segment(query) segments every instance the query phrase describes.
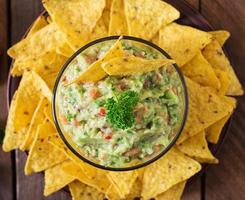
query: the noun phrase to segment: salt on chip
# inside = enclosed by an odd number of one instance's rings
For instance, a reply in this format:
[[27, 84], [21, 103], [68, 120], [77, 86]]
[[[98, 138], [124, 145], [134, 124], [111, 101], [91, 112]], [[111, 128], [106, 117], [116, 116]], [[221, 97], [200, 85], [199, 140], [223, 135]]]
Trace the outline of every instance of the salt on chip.
[[82, 0], [84, 1], [70, 0], [71, 1], [63, 0], [56, 1], [50, 0], [43, 0], [43, 6], [45, 7], [52, 19], [57, 25], [64, 35], [66, 39], [69, 44], [74, 50], [78, 49], [89, 41], [91, 33], [97, 22], [102, 15], [103, 10], [105, 6], [105, 0]]
[[205, 133], [206, 132], [202, 131], [201, 132], [189, 138], [182, 143], [178, 145], [177, 146], [180, 151], [201, 163], [218, 163], [218, 161], [212, 154], [208, 147], [208, 144], [205, 137]]
[[113, 58], [103, 63], [102, 62], [102, 67], [107, 74], [112, 75], [130, 75], [134, 74], [145, 73], [156, 70], [167, 65], [169, 65], [174, 63], [176, 62], [170, 59], [158, 59], [150, 60], [138, 57], [132, 56], [125, 56], [123, 57], [119, 57]]
[[64, 166], [67, 162], [71, 162], [68, 160], [56, 165], [53, 167], [46, 170], [45, 171], [44, 179], [45, 183], [44, 188], [44, 196], [47, 196], [63, 188], [75, 180], [75, 178], [67, 174], [63, 171], [63, 164]]
[[124, 0], [114, 0], [112, 1], [110, 17], [109, 30], [109, 35], [128, 35], [128, 31], [126, 18], [124, 10]]
[[219, 80], [220, 84], [220, 88], [217, 91], [218, 95], [223, 96], [225, 95], [228, 89], [230, 82], [229, 76], [228, 73], [222, 70], [216, 69], [214, 69], [216, 75]]
[[148, 40], [152, 39], [155, 34], [157, 33], [160, 28], [166, 25], [179, 18], [180, 14], [178, 10], [177, 10], [169, 4], [163, 1], [159, 0], [151, 1], [153, 0], [124, 0], [125, 11], [128, 27], [129, 36], [130, 35], [134, 36]]
[[200, 164], [194, 160], [186, 156], [178, 150], [176, 148], [172, 148], [161, 158], [157, 161], [146, 167], [144, 174], [142, 192], [142, 197], [145, 199], [149, 199], [158, 195], [166, 191], [175, 185], [186, 180], [198, 172], [201, 168]]
[[107, 176], [118, 192], [119, 196], [122, 198], [124, 198], [129, 194], [132, 187], [138, 176], [138, 174], [136, 171], [120, 172], [114, 172], [110, 171], [107, 175]]
[[243, 95], [244, 93], [242, 86], [237, 77], [228, 59], [225, 55], [221, 47], [217, 41], [213, 41], [208, 45], [206, 46], [202, 53], [203, 53], [204, 56], [212, 66], [215, 69], [219, 69], [224, 71], [228, 73], [230, 81], [230, 82], [226, 95], [235, 95], [233, 96]]
[[103, 69], [101, 66], [102, 64], [103, 63], [108, 60], [115, 57], [122, 57], [124, 54], [124, 50], [123, 52], [121, 41], [121, 36], [105, 54], [102, 58], [95, 62], [91, 65], [84, 71], [74, 80], [69, 83], [69, 84], [81, 82], [96, 82], [102, 79], [107, 76], [107, 74]]
[[28, 175], [32, 173], [33, 172], [39, 172], [45, 170], [62, 162], [67, 159], [67, 156], [64, 154], [59, 150], [55, 148], [50, 144], [48, 142], [48, 137], [52, 135], [57, 135], [56, 131], [52, 124], [47, 120], [44, 123], [39, 125], [38, 128], [38, 132], [35, 139], [34, 140], [29, 153], [27, 159], [25, 167], [25, 174]]
[[189, 61], [202, 49], [209, 43], [211, 42], [212, 35], [208, 33], [189, 26], [181, 25], [176, 23], [172, 23], [165, 27], [160, 30], [159, 34], [159, 46], [169, 54], [176, 62], [180, 67], [187, 63]]
[[233, 102], [235, 102], [235, 99], [223, 96], [218, 96], [216, 92], [212, 88], [208, 87], [203, 87], [186, 77], [185, 76], [185, 80], [187, 84], [189, 102], [187, 119], [182, 133], [176, 142], [179, 144], [186, 140], [188, 138], [198, 133], [227, 115], [232, 112], [234, 108], [233, 104], [229, 103], [227, 100], [227, 98]]
[[90, 178], [87, 176], [83, 170], [81, 170], [81, 167], [73, 161], [69, 163], [63, 166], [63, 171], [71, 176], [75, 177], [75, 178], [83, 183], [95, 188], [99, 190], [98, 191], [105, 193], [106, 189], [110, 186], [111, 182], [107, 179], [106, 175], [107, 171], [97, 169], [97, 175]]
[[45, 16], [42, 15], [38, 17], [32, 25], [27, 35], [27, 37], [31, 36], [32, 35], [41, 29], [48, 25], [48, 23], [45, 17]]
[[47, 98], [42, 97], [44, 98], [41, 98], [37, 107], [34, 113], [29, 127], [24, 141], [21, 145], [20, 148], [22, 151], [29, 150], [30, 150], [32, 144], [37, 133], [37, 129], [39, 124], [43, 123], [46, 118], [46, 117], [43, 111], [50, 103], [47, 99]]
[[61, 44], [64, 40], [62, 33], [59, 31], [57, 26], [53, 23], [51, 23], [46, 26], [29, 37], [26, 38], [22, 40], [18, 43], [11, 47], [8, 51], [8, 53], [12, 58], [17, 59], [21, 59], [36, 58], [39, 56], [43, 55], [48, 52], [51, 51]]
[[222, 131], [222, 129], [230, 117], [232, 115], [230, 114], [226, 116], [215, 123], [211, 125], [211, 126], [206, 129], [206, 135], [208, 142], [216, 144], [218, 143], [220, 135]]
[[180, 200], [186, 184], [186, 181], [182, 181], [184, 182], [181, 182], [173, 186], [169, 189], [163, 193], [159, 195], [154, 199], [157, 200]]
[[223, 30], [220, 30], [216, 31], [212, 31], [208, 33], [212, 34], [213, 38], [213, 40], [216, 40], [220, 45], [221, 46], [225, 45], [224, 44], [230, 36], [230, 33], [227, 31]]
[[75, 181], [71, 183], [70, 182], [69, 187], [72, 197], [73, 200], [101, 200], [105, 199], [105, 195], [104, 194], [100, 192], [96, 189], [83, 183], [79, 181]]
[[203, 56], [200, 51], [196, 56], [182, 67], [181, 70], [185, 76], [189, 77], [190, 78], [201, 85], [205, 86], [209, 86], [215, 88], [215, 89], [219, 89], [220, 88], [220, 84], [219, 80], [216, 75], [214, 70], [210, 64], [208, 62]]
[[46, 97], [50, 102], [52, 94], [50, 90], [42, 79], [34, 72], [26, 72], [23, 76], [18, 89], [15, 95], [10, 107], [9, 116], [6, 127], [6, 132], [3, 144], [3, 151], [10, 151], [19, 147], [25, 141], [26, 135], [32, 119], [34, 113], [39, 102], [41, 98]]

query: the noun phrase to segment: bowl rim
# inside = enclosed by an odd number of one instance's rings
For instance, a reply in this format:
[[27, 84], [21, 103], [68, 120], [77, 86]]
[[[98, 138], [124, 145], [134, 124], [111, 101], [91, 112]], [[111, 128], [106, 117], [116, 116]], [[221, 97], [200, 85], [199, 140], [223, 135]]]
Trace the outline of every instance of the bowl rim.
[[158, 160], [170, 150], [174, 145], [181, 134], [183, 130], [185, 123], [187, 119], [189, 102], [188, 99], [188, 92], [185, 80], [183, 75], [180, 69], [176, 63], [172, 64], [177, 72], [182, 84], [184, 95], [183, 94], [185, 106], [184, 106], [183, 117], [179, 128], [175, 136], [166, 148], [165, 148], [158, 154], [145, 162], [133, 166], [125, 167], [111, 167], [102, 165], [91, 161], [80, 154], [73, 148], [67, 140], [61, 129], [59, 124], [58, 119], [56, 112], [56, 99], [57, 89], [61, 78], [66, 69], [73, 60], [75, 58], [82, 52], [91, 46], [95, 45], [95, 44], [107, 41], [119, 39], [117, 38], [122, 37], [122, 39], [134, 41], [138, 42], [143, 43], [157, 50], [165, 56], [166, 58], [171, 59], [171, 58], [163, 49], [151, 42], [143, 39], [131, 36], [107, 36], [109, 37], [104, 37], [90, 42], [82, 47], [73, 54], [65, 63], [62, 67], [56, 79], [52, 94], [52, 99], [51, 103], [52, 109], [52, 114], [56, 128], [62, 140], [72, 153], [80, 159], [85, 162], [97, 168], [105, 170], [114, 171], [126, 171], [135, 170], [146, 166]]

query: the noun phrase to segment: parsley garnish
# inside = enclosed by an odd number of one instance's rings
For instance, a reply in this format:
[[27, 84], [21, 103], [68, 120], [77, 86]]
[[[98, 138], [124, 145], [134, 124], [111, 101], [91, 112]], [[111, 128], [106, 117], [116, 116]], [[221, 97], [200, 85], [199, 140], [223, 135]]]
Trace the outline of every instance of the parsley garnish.
[[107, 110], [107, 116], [106, 114], [107, 121], [111, 123], [113, 127], [121, 129], [125, 129], [130, 128], [134, 124], [135, 120], [133, 113], [133, 110], [139, 100], [139, 94], [133, 91], [127, 91], [122, 93], [121, 93], [117, 96], [114, 98], [109, 98], [106, 103], [105, 106]]

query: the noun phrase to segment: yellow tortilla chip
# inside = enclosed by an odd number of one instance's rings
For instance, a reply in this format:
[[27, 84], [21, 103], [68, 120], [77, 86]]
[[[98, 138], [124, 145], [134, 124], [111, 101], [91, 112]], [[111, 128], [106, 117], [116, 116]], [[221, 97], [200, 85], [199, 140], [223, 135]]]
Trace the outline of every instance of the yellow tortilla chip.
[[121, 38], [119, 38], [110, 49], [102, 58], [95, 62], [91, 65], [84, 71], [74, 80], [69, 84], [81, 82], [96, 82], [102, 79], [107, 76], [106, 72], [102, 69], [101, 64], [106, 61], [112, 58], [117, 57], [121, 57], [124, 55], [124, 51], [123, 51], [121, 42]]
[[106, 0], [106, 5], [104, 10], [103, 11], [101, 19], [102, 17], [104, 20], [105, 25], [108, 31], [109, 27], [110, 19], [111, 8], [112, 0]]
[[159, 33], [157, 33], [151, 40], [151, 42], [159, 46]]
[[153, 38], [160, 28], [170, 23], [176, 19], [178, 19], [180, 15], [179, 11], [177, 10], [169, 4], [165, 3], [164, 1], [156, 0], [155, 1], [149, 0], [124, 0], [125, 12], [128, 26], [128, 30], [129, 34], [130, 35], [149, 40]]
[[130, 190], [130, 192], [126, 197], [125, 199], [130, 200], [135, 200], [136, 198], [140, 198], [141, 195], [142, 181], [138, 176], [137, 178], [133, 184]]
[[107, 176], [116, 189], [118, 193], [121, 198], [124, 198], [129, 194], [132, 187], [138, 176], [138, 173], [135, 171], [130, 171], [126, 172], [108, 172]]
[[126, 18], [124, 10], [124, 1], [122, 0], [113, 0], [112, 3], [110, 16], [109, 31], [109, 35], [128, 35], [128, 31]]
[[102, 16], [96, 24], [94, 28], [91, 33], [90, 41], [91, 41], [101, 38], [108, 36], [108, 31], [103, 18], [102, 19]]
[[52, 124], [47, 120], [45, 122], [38, 126], [38, 132], [34, 140], [29, 153], [27, 159], [25, 167], [25, 174], [28, 175], [32, 173], [33, 172], [39, 172], [45, 170], [62, 162], [67, 159], [67, 156], [57, 149], [48, 143], [48, 137], [52, 135], [57, 135], [56, 131]]
[[81, 181], [75, 181], [71, 183], [70, 182], [69, 187], [72, 197], [73, 200], [101, 200], [105, 199], [105, 195], [104, 194], [100, 192], [96, 189], [85, 184], [80, 182]]
[[159, 46], [169, 54], [176, 62], [180, 67], [187, 63], [189, 61], [202, 49], [209, 43], [211, 42], [212, 35], [203, 31], [196, 29], [195, 28], [183, 25], [180, 25], [176, 23], [173, 23], [161, 29], [159, 33], [160, 34], [159, 39]]
[[226, 95], [233, 95], [235, 96], [244, 94], [244, 92], [240, 83], [228, 59], [225, 55], [221, 47], [217, 41], [213, 41], [208, 45], [206, 46], [202, 53], [203, 53], [204, 56], [212, 66], [215, 69], [219, 69], [224, 71], [228, 73], [230, 81], [230, 82]]
[[44, 178], [45, 182], [44, 191], [44, 195], [47, 196], [63, 188], [75, 180], [75, 178], [67, 174], [63, 171], [63, 164], [64, 166], [67, 162], [71, 162], [68, 160], [67, 160], [53, 167], [46, 170], [45, 169], [45, 174]]
[[225, 95], [228, 89], [230, 82], [229, 76], [227, 72], [217, 69], [214, 69], [216, 75], [219, 80], [220, 84], [220, 87], [217, 91], [218, 95], [223, 96]]
[[219, 140], [220, 135], [222, 131], [222, 129], [230, 117], [232, 115], [230, 114], [226, 116], [215, 123], [211, 125], [211, 126], [206, 129], [206, 133], [208, 142], [216, 144]]
[[203, 87], [186, 77], [185, 78], [187, 85], [189, 102], [188, 111], [187, 122], [186, 120], [185, 126], [177, 142], [179, 144], [186, 140], [188, 138], [198, 133], [227, 115], [233, 111], [234, 105], [228, 102], [227, 99], [235, 103], [235, 99], [228, 97], [222, 96], [218, 96], [212, 88], [208, 87]]
[[48, 25], [48, 23], [45, 18], [46, 17], [42, 15], [38, 17], [32, 25], [32, 26], [28, 33], [27, 37], [31, 36], [32, 35], [41, 29]]
[[67, 163], [67, 164], [63, 166], [63, 171], [68, 174], [74, 177], [83, 183], [95, 188], [99, 190], [98, 191], [105, 193], [105, 192], [110, 185], [111, 184], [107, 177], [106, 176], [107, 171], [98, 169], [96, 175], [90, 178], [88, 177], [87, 176], [83, 170], [81, 170], [81, 168], [79, 165], [72, 161], [73, 162]]
[[39, 103], [34, 113], [28, 130], [24, 141], [21, 145], [20, 148], [22, 151], [29, 150], [30, 150], [32, 144], [36, 135], [38, 126], [39, 124], [43, 123], [46, 118], [45, 114], [44, 114], [43, 110], [50, 105], [50, 103], [47, 99], [43, 97], [39, 102]]
[[216, 40], [220, 45], [221, 46], [225, 45], [224, 44], [230, 36], [230, 33], [227, 31], [223, 30], [220, 30], [216, 31], [212, 31], [208, 33], [212, 34], [213, 38], [213, 40]]
[[145, 199], [149, 199], [158, 195], [166, 191], [173, 186], [177, 184], [186, 180], [198, 172], [201, 168], [200, 164], [194, 160], [186, 156], [178, 150], [176, 148], [172, 148], [161, 158], [157, 161], [146, 167], [144, 174], [142, 192], [142, 197]]
[[29, 37], [26, 38], [22, 40], [18, 43], [11, 47], [8, 51], [8, 53], [12, 58], [17, 59], [22, 59], [24, 60], [30, 58], [37, 58], [37, 57], [45, 54], [46, 53], [51, 51], [61, 44], [64, 41], [62, 33], [59, 31], [57, 26], [53, 23], [51, 23], [46, 26]]
[[32, 119], [34, 113], [39, 102], [41, 98], [46, 97], [50, 102], [52, 94], [50, 90], [45, 83], [36, 73], [32, 72], [26, 72], [23, 76], [18, 89], [11, 104], [6, 128], [6, 132], [3, 144], [3, 151], [10, 151], [17, 148], [25, 141], [26, 135]]
[[157, 200], [180, 200], [186, 184], [186, 181], [182, 181], [184, 182], [181, 182], [173, 186], [165, 192], [159, 195], [154, 199]]
[[167, 65], [175, 63], [173, 60], [167, 59], [158, 59], [150, 60], [138, 57], [132, 56], [128, 56], [130, 57], [119, 57], [113, 58], [109, 60], [106, 62], [102, 63], [102, 67], [107, 74], [112, 75], [129, 75], [141, 73], [144, 73], [156, 70]]
[[190, 78], [196, 82], [203, 86], [208, 86], [218, 89], [220, 88], [220, 84], [219, 80], [216, 76], [214, 69], [212, 67], [203, 56], [200, 51], [196, 56], [182, 67], [181, 70], [185, 76], [189, 77]]
[[74, 50], [78, 49], [89, 41], [91, 33], [97, 22], [102, 15], [103, 10], [105, 6], [105, 0], [86, 0], [80, 1], [72, 0], [68, 1], [64, 0], [55, 1], [51, 0], [43, 0], [43, 6], [45, 7], [52, 19], [54, 21], [65, 36], [68, 43]]
[[65, 42], [66, 43], [64, 43], [60, 46], [57, 47], [56, 50], [57, 53], [62, 55], [68, 58], [72, 56], [75, 52], [69, 45], [69, 44]]
[[208, 147], [208, 144], [205, 137], [205, 133], [206, 132], [202, 131], [201, 132], [189, 138], [182, 143], [178, 145], [177, 146], [179, 150], [188, 156], [189, 156], [201, 163], [218, 163], [218, 161], [212, 154]]

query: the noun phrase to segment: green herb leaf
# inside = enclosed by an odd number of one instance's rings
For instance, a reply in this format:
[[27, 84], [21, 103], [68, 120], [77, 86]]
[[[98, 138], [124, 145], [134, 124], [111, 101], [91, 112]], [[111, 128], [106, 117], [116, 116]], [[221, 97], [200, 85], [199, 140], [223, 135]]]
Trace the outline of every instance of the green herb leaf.
[[115, 128], [124, 129], [130, 128], [135, 123], [135, 119], [133, 114], [133, 110], [139, 100], [139, 94], [133, 91], [127, 91], [118, 95], [115, 99], [113, 98], [109, 98], [106, 103], [105, 106], [107, 110], [107, 121], [111, 123]]
[[0, 129], [0, 144], [4, 143], [3, 142], [4, 136], [5, 134], [3, 129]]

